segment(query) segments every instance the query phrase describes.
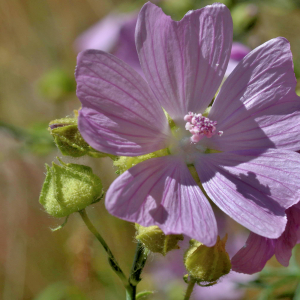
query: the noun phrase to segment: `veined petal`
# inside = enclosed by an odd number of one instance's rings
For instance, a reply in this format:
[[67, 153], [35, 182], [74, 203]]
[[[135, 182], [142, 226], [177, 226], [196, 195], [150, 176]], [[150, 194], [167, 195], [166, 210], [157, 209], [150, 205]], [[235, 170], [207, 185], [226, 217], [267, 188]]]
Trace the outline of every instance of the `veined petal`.
[[275, 246], [276, 240], [266, 238], [255, 234], [251, 232], [246, 242], [245, 246], [236, 253], [231, 260], [232, 270], [240, 273], [251, 274], [261, 271], [264, 267], [266, 263], [274, 254], [275, 250]]
[[180, 120], [190, 111], [197, 113], [205, 110], [217, 91], [226, 70], [231, 51], [232, 37], [232, 21], [230, 13], [227, 7], [220, 3], [211, 5], [199, 10], [188, 12], [181, 21], [177, 22], [164, 14], [160, 8], [149, 2], [144, 5], [139, 14], [136, 30], [136, 43], [140, 61], [148, 83], [161, 104], [175, 121]]
[[282, 265], [286, 267], [289, 265], [289, 261], [292, 254], [292, 250], [297, 243], [298, 237], [300, 233], [300, 209], [295, 205], [286, 210], [288, 220], [287, 225], [283, 234], [278, 238], [276, 242], [275, 253], [277, 259]]
[[88, 50], [78, 54], [78, 62], [76, 70], [77, 90], [77, 95], [83, 105], [80, 111], [78, 123], [79, 129], [84, 139], [94, 148], [102, 152], [118, 155], [135, 156], [149, 153], [166, 147], [166, 143], [169, 135], [169, 129], [167, 120], [160, 105], [153, 95], [144, 79], [135, 71], [129, 66], [114, 56], [110, 54], [97, 50]]
[[209, 246], [215, 245], [217, 234], [217, 227], [215, 217], [208, 201], [195, 182], [184, 162], [178, 157], [167, 156], [165, 157], [153, 158], [138, 164], [125, 172], [113, 182], [108, 191], [106, 197], [106, 209], [113, 215], [122, 219], [140, 224], [144, 226], [158, 225], [166, 234], [185, 234]]
[[200, 156], [195, 165], [201, 181], [205, 190], [210, 198], [226, 213], [239, 223], [255, 233], [268, 238], [278, 238], [284, 230], [286, 225], [286, 219], [285, 210], [299, 201], [300, 197], [300, 154], [290, 151], [273, 149], [269, 149], [264, 152], [260, 150], [238, 151], [227, 153], [204, 154]]
[[209, 118], [218, 122], [218, 130], [223, 131], [222, 137], [212, 137], [208, 143], [211, 148], [217, 149], [223, 151], [227, 151], [247, 149], [280, 148], [294, 150], [299, 149], [300, 143], [299, 133], [300, 115], [300, 109], [299, 98], [295, 93], [296, 81], [293, 69], [293, 65], [289, 42], [283, 38], [275, 38], [258, 47], [246, 56], [237, 66], [227, 79], [221, 88], [217, 97], [209, 114]]

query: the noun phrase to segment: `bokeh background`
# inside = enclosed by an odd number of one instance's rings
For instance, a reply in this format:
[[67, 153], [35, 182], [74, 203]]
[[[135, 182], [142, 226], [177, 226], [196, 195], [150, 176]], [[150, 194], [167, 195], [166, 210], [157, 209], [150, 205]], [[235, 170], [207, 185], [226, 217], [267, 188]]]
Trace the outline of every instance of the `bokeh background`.
[[[88, 231], [78, 214], [73, 214], [64, 228], [55, 232], [49, 230], [63, 223], [63, 219], [56, 219], [46, 214], [39, 202], [39, 195], [45, 176], [45, 163], [49, 164], [60, 154], [47, 130], [48, 124], [51, 120], [71, 115], [73, 110], [81, 107], [75, 93], [74, 71], [76, 64], [76, 56], [79, 50], [78, 37], [102, 19], [106, 17], [106, 27], [97, 38], [103, 50], [117, 53], [122, 20], [133, 18], [145, 1], [93, 0], [0, 0], [0, 300], [75, 300], [96, 299], [111, 300], [124, 299], [124, 292], [119, 280], [109, 268], [103, 249]], [[292, 0], [246, 1], [228, 0], [223, 2], [231, 9], [234, 25], [234, 39], [252, 49], [272, 38], [282, 35], [290, 41], [293, 54], [296, 77], [300, 77], [300, 1]], [[235, 275], [221, 281], [219, 288], [196, 289], [194, 299], [297, 299], [299, 272], [283, 271], [273, 258], [268, 266], [278, 268], [277, 274], [266, 272], [260, 276]], [[154, 294], [146, 299], [171, 300], [183, 299], [185, 284], [182, 279], [182, 252], [170, 253], [164, 258], [151, 254], [144, 272], [142, 283], [138, 286], [139, 290], [155, 290]], [[107, 241], [125, 272], [129, 273], [136, 244], [134, 237], [135, 230], [133, 225], [110, 216], [106, 211], [103, 201], [88, 208], [87, 211], [96, 226]], [[73, 158], [63, 157], [64, 161], [89, 165], [102, 180], [106, 189], [116, 175], [109, 159]], [[207, 0], [165, 0], [156, 2], [177, 21], [189, 10], [200, 8], [214, 2]], [[230, 244], [241, 246], [247, 237], [242, 228], [232, 221], [220, 218], [234, 234]], [[297, 255], [296, 249], [291, 266], [295, 266]], [[107, 17], [114, 16], [108, 23]]]

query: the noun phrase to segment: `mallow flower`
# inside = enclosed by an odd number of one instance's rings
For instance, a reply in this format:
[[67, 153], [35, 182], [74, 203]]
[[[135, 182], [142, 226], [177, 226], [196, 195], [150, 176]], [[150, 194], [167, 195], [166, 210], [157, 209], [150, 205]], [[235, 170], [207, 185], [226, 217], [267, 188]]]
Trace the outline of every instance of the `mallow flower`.
[[[111, 184], [106, 196], [106, 207], [111, 214], [122, 219], [146, 226], [157, 225], [167, 234], [185, 234], [209, 246], [215, 245], [217, 237], [217, 224], [208, 197], [224, 212], [236, 221], [258, 235], [273, 239], [278, 238], [284, 230], [287, 222], [285, 210], [298, 202], [300, 194], [300, 156], [294, 150], [299, 150], [300, 103], [295, 91], [296, 84], [289, 42], [284, 38], [275, 38], [258, 47], [244, 57], [222, 85], [215, 99], [215, 95], [221, 83], [227, 67], [232, 45], [232, 21], [230, 13], [226, 6], [217, 3], [198, 10], [188, 12], [181, 21], [175, 22], [159, 8], [148, 1], [142, 8], [139, 14], [136, 29], [136, 46], [146, 82], [136, 71], [113, 55], [97, 50], [87, 50], [79, 54], [76, 72], [77, 94], [82, 104], [77, 125], [83, 137], [94, 149], [119, 156], [141, 156], [152, 152], [154, 157], [137, 164], [122, 174]], [[196, 170], [198, 176], [192, 176], [190, 170]], [[214, 100], [211, 109], [207, 109]], [[169, 155], [161, 156], [161, 152]]]

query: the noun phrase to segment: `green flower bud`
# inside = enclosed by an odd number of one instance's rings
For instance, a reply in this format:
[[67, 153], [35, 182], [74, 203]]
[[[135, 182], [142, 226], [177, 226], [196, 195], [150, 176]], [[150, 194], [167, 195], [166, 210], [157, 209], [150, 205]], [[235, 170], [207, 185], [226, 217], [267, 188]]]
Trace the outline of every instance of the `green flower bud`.
[[146, 227], [140, 226], [142, 225], [135, 224], [135, 226], [137, 230], [136, 239], [142, 242], [146, 248], [147, 248], [151, 251], [156, 253], [160, 253], [165, 256], [167, 252], [168, 252], [174, 249], [178, 249], [181, 248], [177, 245], [178, 241], [182, 240], [184, 239], [182, 234], [178, 235], [165, 235], [161, 229], [157, 226], [152, 226]]
[[228, 254], [225, 249], [225, 245], [227, 240], [227, 235], [221, 240], [219, 236], [218, 236], [216, 244], [212, 247], [208, 247], [201, 243], [195, 240], [190, 240], [190, 245], [189, 249], [185, 252], [184, 260], [185, 266], [191, 278], [195, 280], [200, 285], [206, 284], [207, 285], [211, 285], [216, 284], [218, 279], [224, 275], [228, 274], [231, 269], [231, 262]]
[[93, 173], [91, 168], [87, 166], [69, 163], [64, 163], [60, 160], [59, 160], [62, 166], [52, 163], [52, 167], [49, 167], [46, 163], [47, 173], [42, 189], [39, 200], [49, 214], [55, 217], [62, 217], [67, 216], [74, 212], [80, 211], [89, 205], [94, 203], [100, 200], [103, 193], [101, 180]]
[[[78, 129], [77, 122], [77, 117], [71, 118], [72, 117], [63, 118], [51, 121], [49, 125], [49, 129], [50, 133], [53, 137], [55, 143], [63, 155], [67, 156], [78, 157], [82, 156], [87, 155], [94, 157], [104, 157], [108, 156], [114, 159], [114, 156], [100, 152], [94, 149], [90, 146], [88, 144], [83, 138], [80, 133]], [[77, 111], [74, 111], [76, 117], [77, 115]]]

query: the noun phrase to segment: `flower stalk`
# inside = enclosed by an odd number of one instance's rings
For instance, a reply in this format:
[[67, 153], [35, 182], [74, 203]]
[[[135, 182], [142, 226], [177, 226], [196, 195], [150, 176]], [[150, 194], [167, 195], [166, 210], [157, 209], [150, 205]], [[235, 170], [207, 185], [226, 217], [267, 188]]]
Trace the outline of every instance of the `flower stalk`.
[[[127, 295], [127, 296], [126, 300], [132, 300], [136, 299], [136, 288], [138, 284], [141, 280], [141, 274], [146, 262], [148, 255], [150, 251], [146, 248], [143, 246], [142, 242], [138, 241], [134, 258], [130, 274], [128, 281], [131, 288], [131, 295]], [[128, 294], [128, 289], [127, 292]]]
[[184, 300], [189, 300], [194, 288], [195, 284], [196, 284], [196, 280], [192, 278], [190, 278], [190, 280], [188, 284], [188, 285], [184, 298]]
[[108, 261], [110, 265], [113, 270], [121, 280], [127, 292], [125, 293], [130, 293], [131, 289], [126, 278], [126, 277], [123, 272], [111, 251], [109, 247], [103, 238], [91, 222], [87, 215], [85, 210], [80, 210], [79, 213], [84, 222], [88, 228], [98, 240], [101, 244], [106, 252], [108, 256]]

